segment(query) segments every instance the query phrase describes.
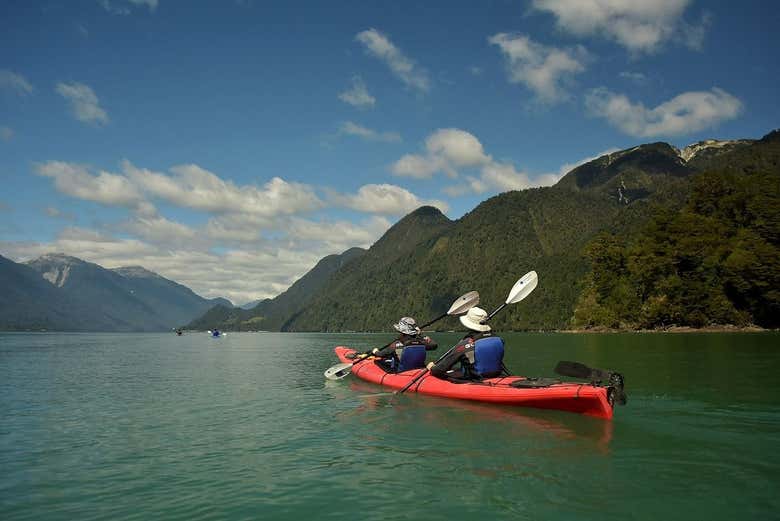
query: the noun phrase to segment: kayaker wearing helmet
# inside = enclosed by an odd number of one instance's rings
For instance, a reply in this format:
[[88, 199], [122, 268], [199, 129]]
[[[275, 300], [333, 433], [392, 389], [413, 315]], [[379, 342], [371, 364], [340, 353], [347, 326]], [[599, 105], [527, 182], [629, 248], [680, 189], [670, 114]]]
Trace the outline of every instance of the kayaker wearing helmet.
[[372, 355], [382, 359], [381, 363], [386, 364], [391, 372], [400, 372], [412, 369], [424, 368], [425, 364], [426, 351], [437, 349], [438, 344], [428, 336], [420, 336], [421, 331], [413, 317], [403, 317], [393, 326], [400, 334], [399, 338], [383, 348], [375, 348], [371, 351]]
[[[433, 375], [440, 378], [456, 380], [477, 380], [499, 376], [504, 372], [503, 360], [504, 352], [504, 342], [500, 337], [492, 335], [490, 326], [484, 323], [487, 318], [486, 311], [478, 307], [472, 307], [465, 315], [460, 317], [460, 321], [469, 331], [443, 359], [437, 363], [430, 362], [427, 367]], [[461, 369], [453, 369], [459, 362]]]

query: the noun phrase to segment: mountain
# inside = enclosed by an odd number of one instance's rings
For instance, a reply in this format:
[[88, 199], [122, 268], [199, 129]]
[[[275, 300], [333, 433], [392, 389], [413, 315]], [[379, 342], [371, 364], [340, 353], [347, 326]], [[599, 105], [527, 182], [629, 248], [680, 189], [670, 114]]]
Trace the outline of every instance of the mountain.
[[717, 325], [780, 327], [780, 134], [776, 130], [761, 139], [726, 142], [707, 141], [695, 145], [687, 163], [703, 170], [693, 177], [684, 207], [677, 209], [659, 208], [637, 234], [624, 237], [602, 233], [587, 245], [585, 253], [590, 262], [590, 270], [583, 282], [584, 289], [576, 305], [573, 322], [576, 327], [634, 329], [676, 326], [702, 327]]
[[38, 272], [23, 264], [19, 264], [0, 256], [0, 314], [0, 329], [8, 330], [31, 329], [85, 329], [88, 323], [82, 314], [74, 313], [74, 305], [51, 284], [42, 278]]
[[[450, 221], [440, 214], [435, 225], [416, 222], [416, 211], [400, 221], [369, 249], [363, 259], [336, 273], [310, 303], [285, 325], [285, 330], [298, 331], [321, 330], [386, 330], [391, 322], [399, 316], [409, 314], [423, 321], [440, 314], [459, 294], [478, 289], [484, 306], [489, 310], [501, 304], [515, 281], [527, 271], [536, 270], [543, 282], [527, 305], [533, 302], [533, 309], [511, 308], [493, 319], [494, 327], [505, 329], [567, 328], [588, 265], [581, 253], [586, 243], [599, 232], [606, 230], [629, 233], [646, 221], [654, 205], [661, 202], [682, 205], [687, 179], [693, 172], [680, 159], [674, 148], [664, 144], [649, 144], [602, 157], [575, 169], [553, 187], [507, 192], [488, 199], [457, 221]], [[448, 319], [436, 325], [443, 330], [460, 327], [455, 319]], [[386, 251], [405, 246], [404, 255], [390, 256]], [[404, 237], [416, 237], [415, 241], [403, 241]]]
[[317, 293], [328, 278], [334, 273], [365, 253], [362, 248], [352, 248], [339, 255], [330, 255], [323, 258], [308, 272], [298, 280], [283, 293], [272, 299], [265, 299], [249, 310], [224, 306], [218, 306], [211, 309], [204, 315], [190, 323], [187, 327], [193, 329], [209, 329], [216, 328], [236, 330], [282, 330], [286, 322], [297, 312], [306, 306], [311, 296]]
[[229, 302], [223, 299], [204, 299], [185, 287], [140, 267], [117, 268], [112, 270], [64, 254], [49, 254], [20, 265], [4, 258], [0, 264], [0, 278], [8, 288], [0, 301], [0, 329], [35, 329], [113, 331], [164, 331], [183, 324], [200, 315], [215, 305]]
[[[284, 321], [267, 322], [265, 329], [297, 331], [389, 330], [389, 325], [401, 315], [411, 315], [422, 321], [441, 314], [457, 296], [470, 290], [479, 290], [482, 304], [489, 311], [501, 304], [516, 279], [529, 270], [537, 270], [541, 282], [530, 299], [497, 315], [491, 322], [497, 329], [555, 329], [571, 327], [577, 301], [588, 287], [594, 260], [586, 255], [592, 242], [604, 234], [622, 241], [642, 240], [660, 208], [672, 216], [688, 207], [694, 182], [705, 172], [722, 169], [738, 175], [778, 175], [777, 131], [759, 140], [703, 141], [680, 150], [666, 143], [645, 144], [599, 157], [568, 172], [555, 186], [502, 193], [485, 201], [456, 221], [451, 221], [431, 206], [420, 208], [400, 220], [363, 255], [335, 271], [302, 303], [289, 300]], [[460, 327], [451, 317], [436, 325], [441, 329]], [[769, 213], [761, 226], [774, 229], [778, 224]], [[221, 317], [212, 309], [210, 327], [215, 327]], [[220, 327], [232, 327], [236, 322], [224, 322]]]

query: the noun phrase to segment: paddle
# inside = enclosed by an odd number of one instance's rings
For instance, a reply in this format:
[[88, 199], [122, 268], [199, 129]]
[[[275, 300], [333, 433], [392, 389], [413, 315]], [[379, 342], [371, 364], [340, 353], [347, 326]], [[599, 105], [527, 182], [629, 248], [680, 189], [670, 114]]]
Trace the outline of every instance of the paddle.
[[[439, 316], [420, 326], [421, 330], [446, 317], [452, 315], [459, 315], [464, 313], [479, 303], [479, 294], [475, 291], [471, 291], [457, 298], [452, 304], [447, 312]], [[325, 371], [324, 376], [329, 379], [334, 380], [343, 378], [351, 372], [351, 367], [365, 360], [371, 355], [372, 351], [360, 354], [360, 358], [350, 363], [343, 363], [332, 366]], [[382, 348], [383, 349], [393, 344], [396, 340], [393, 340]]]
[[605, 382], [610, 386], [615, 388], [615, 398], [618, 404], [623, 405], [627, 404], [627, 397], [624, 391], [624, 378], [620, 373], [596, 368], [591, 368], [579, 362], [563, 361], [559, 361], [554, 370], [559, 375], [588, 380], [595, 384], [599, 384]]
[[[483, 322], [484, 323], [508, 305], [519, 302], [528, 296], [536, 287], [538, 283], [538, 277], [535, 271], [531, 271], [519, 279], [514, 285], [510, 291], [504, 303], [491, 313]], [[404, 392], [422, 378], [429, 371], [426, 366], [418, 375], [402, 388], [394, 393], [399, 394]], [[458, 344], [455, 345], [433, 363], [437, 364], [452, 352]]]

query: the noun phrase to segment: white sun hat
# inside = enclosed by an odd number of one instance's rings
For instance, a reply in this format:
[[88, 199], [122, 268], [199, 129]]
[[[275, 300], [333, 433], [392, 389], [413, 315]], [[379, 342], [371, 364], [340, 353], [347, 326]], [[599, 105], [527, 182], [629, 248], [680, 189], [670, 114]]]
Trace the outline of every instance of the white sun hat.
[[420, 329], [421, 328], [417, 327], [415, 319], [411, 317], [402, 317], [398, 323], [393, 325], [396, 330], [403, 334], [414, 336], [418, 335], [420, 333]]
[[484, 309], [477, 307], [471, 307], [465, 315], [460, 317], [460, 322], [467, 328], [475, 331], [486, 332], [492, 330], [489, 325], [480, 323], [487, 319], [487, 313]]

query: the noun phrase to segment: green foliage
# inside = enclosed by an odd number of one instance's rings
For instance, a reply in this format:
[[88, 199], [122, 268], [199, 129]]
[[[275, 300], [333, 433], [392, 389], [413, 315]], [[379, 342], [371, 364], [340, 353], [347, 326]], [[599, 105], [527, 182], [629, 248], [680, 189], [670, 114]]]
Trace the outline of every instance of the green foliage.
[[574, 324], [578, 327], [620, 327], [651, 328], [679, 325], [699, 327], [714, 324], [744, 325], [752, 322], [767, 327], [780, 326], [780, 177], [776, 171], [759, 173], [715, 172], [702, 173], [694, 178], [688, 204], [681, 211], [659, 210], [640, 234], [628, 241], [612, 235], [600, 235], [588, 244], [584, 251], [592, 267], [574, 313]]
[[[681, 324], [769, 322], [778, 315], [777, 246], [778, 237], [777, 180], [780, 136], [772, 134], [759, 141], [747, 140], [707, 149], [686, 163], [669, 144], [653, 143], [606, 155], [572, 170], [554, 187], [507, 192], [488, 199], [457, 221], [451, 221], [434, 208], [423, 207], [403, 218], [366, 252], [332, 269], [315, 268], [279, 297], [263, 302], [250, 312], [224, 311], [224, 328], [257, 328], [288, 331], [390, 331], [390, 324], [404, 314], [425, 321], [442, 313], [457, 296], [474, 289], [481, 293], [481, 306], [489, 311], [501, 304], [518, 276], [536, 269], [541, 284], [523, 304], [509, 307], [490, 322], [495, 328], [517, 330], [607, 326], [621, 328]], [[693, 195], [691, 180], [696, 173], [720, 164], [723, 173], [697, 176]], [[461, 329], [457, 319], [449, 318], [436, 324], [440, 330]], [[203, 329], [217, 326], [200, 320]]]

